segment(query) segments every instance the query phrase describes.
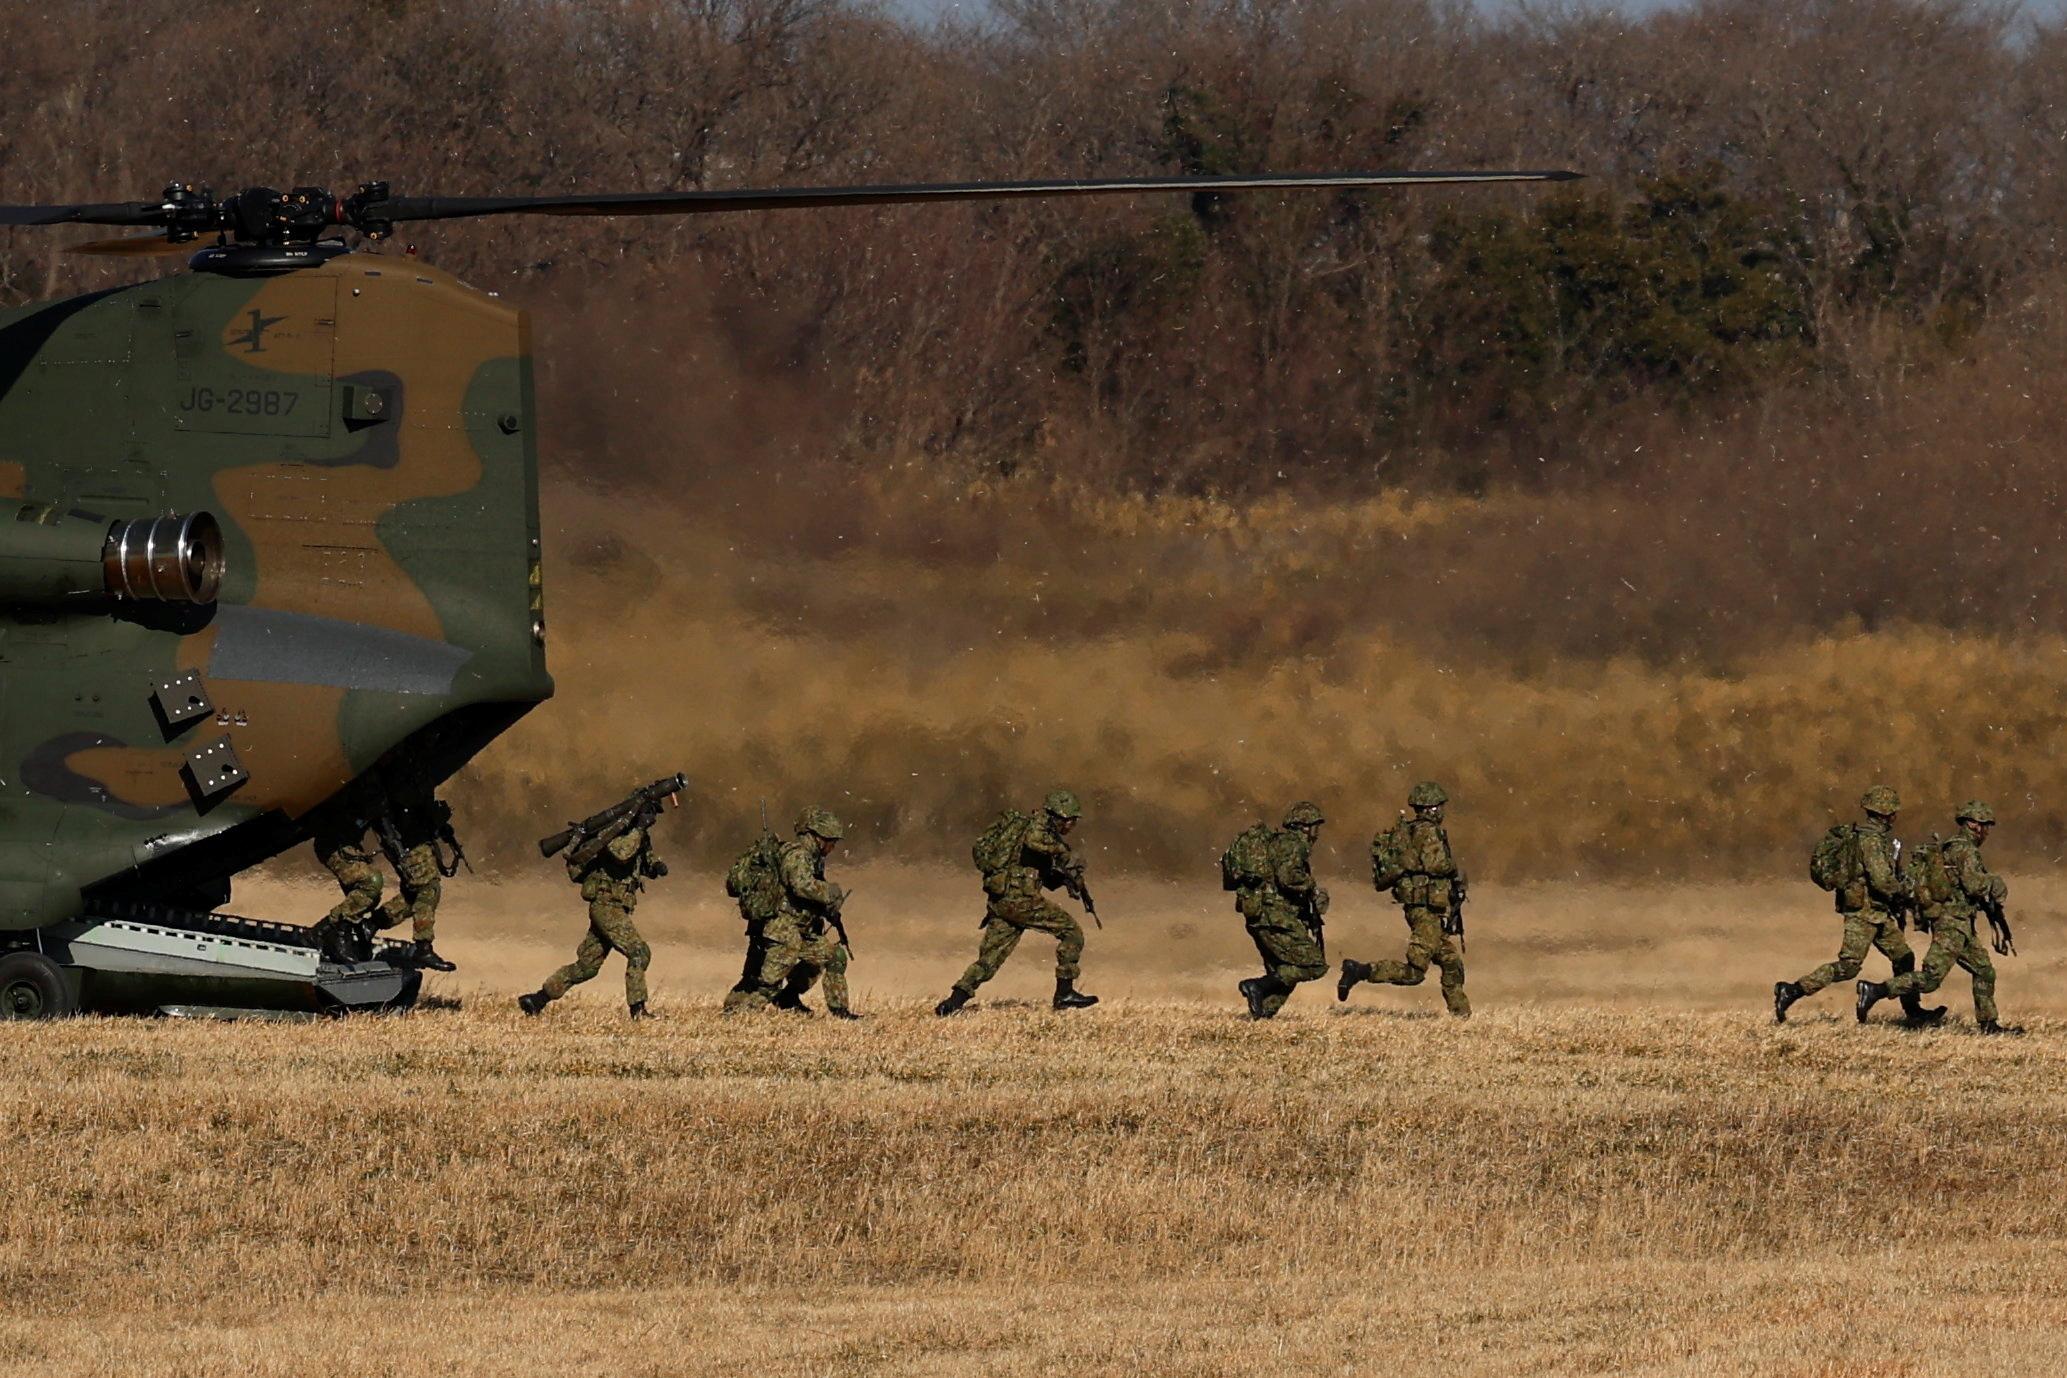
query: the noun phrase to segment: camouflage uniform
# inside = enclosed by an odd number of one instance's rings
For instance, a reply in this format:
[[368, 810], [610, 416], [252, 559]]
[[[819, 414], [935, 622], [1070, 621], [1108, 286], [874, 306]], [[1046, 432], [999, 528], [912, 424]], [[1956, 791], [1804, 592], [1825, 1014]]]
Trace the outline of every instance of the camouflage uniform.
[[343, 899], [327, 913], [324, 923], [360, 922], [369, 918], [379, 902], [383, 887], [383, 877], [375, 862], [374, 853], [365, 846], [365, 824], [354, 821], [343, 826], [327, 828], [315, 837], [316, 857], [335, 877], [343, 892]]
[[1913, 972], [1916, 961], [1895, 914], [1908, 900], [1909, 888], [1898, 866], [1898, 853], [1891, 822], [1872, 814], [1855, 828], [1863, 872], [1853, 881], [1839, 886], [1835, 893], [1836, 909], [1844, 921], [1839, 955], [1793, 983], [1797, 999], [1812, 995], [1832, 984], [1857, 977], [1869, 948], [1877, 948], [1888, 958], [1897, 976]]
[[[1241, 984], [1255, 1018], [1273, 1018], [1299, 984], [1322, 977], [1329, 964], [1307, 916], [1327, 909], [1326, 892], [1316, 884], [1310, 866], [1310, 855], [1322, 817], [1312, 805], [1296, 805], [1287, 815], [1287, 826], [1271, 831], [1268, 847], [1272, 877], [1261, 884], [1244, 885], [1237, 893], [1237, 906], [1265, 967], [1262, 979]], [[1312, 832], [1293, 821], [1310, 816]]]
[[442, 877], [434, 844], [426, 841], [407, 845], [395, 863], [399, 882], [399, 893], [381, 906], [381, 929], [396, 927], [406, 920], [411, 923], [412, 939], [428, 947], [434, 940], [436, 911], [442, 895]]
[[727, 871], [726, 891], [736, 902], [747, 942], [741, 974], [724, 998], [723, 1011], [730, 1014], [749, 1005], [767, 952], [766, 929], [779, 907], [779, 859], [781, 844], [765, 827], [760, 837], [735, 859]]
[[1472, 1011], [1465, 989], [1465, 965], [1457, 938], [1444, 930], [1466, 884], [1442, 825], [1440, 809], [1448, 801], [1437, 786], [1424, 783], [1408, 796], [1416, 811], [1374, 842], [1374, 855], [1383, 846], [1400, 860], [1402, 871], [1390, 894], [1402, 907], [1409, 937], [1403, 959], [1366, 963], [1345, 960], [1337, 998], [1344, 998], [1357, 983], [1420, 985], [1431, 963], [1439, 967], [1442, 996], [1450, 1015], [1467, 1018]]
[[935, 1009], [938, 1014], [952, 1014], [1000, 970], [1027, 930], [1051, 934], [1057, 939], [1055, 1008], [1081, 1008], [1097, 1002], [1095, 997], [1074, 991], [1085, 943], [1083, 928], [1074, 917], [1044, 897], [1043, 892], [1081, 884], [1083, 869], [1064, 837], [1069, 825], [1082, 812], [1073, 794], [1057, 790], [1031, 817], [1023, 833], [1017, 858], [1003, 869], [985, 875], [983, 882], [987, 903], [977, 957], [956, 982], [948, 997]]
[[[1941, 845], [1941, 857], [1951, 888], [1950, 897], [1927, 907], [1923, 919], [1931, 934], [1930, 946], [1919, 971], [1897, 974], [1889, 983], [1862, 992], [1861, 1012], [1877, 998], [1919, 996], [1935, 992], [1955, 965], [1970, 973], [1976, 1022], [1985, 1029], [1997, 1027], [1998, 1013], [1994, 998], [1996, 974], [1985, 943], [1976, 934], [1976, 917], [1982, 906], [2007, 899], [2007, 882], [1989, 872], [1981, 857], [1981, 841], [1963, 827]], [[1992, 824], [1992, 811], [1984, 819]], [[1969, 816], [1963, 809], [1961, 823]]]
[[[760, 936], [762, 956], [751, 987], [736, 999], [727, 998], [726, 1009], [758, 1009], [770, 1006], [800, 1007], [803, 995], [823, 976], [828, 1011], [836, 1015], [851, 1015], [846, 975], [849, 953], [829, 921], [845, 898], [841, 887], [824, 879], [825, 853], [801, 819], [798, 837], [781, 845], [779, 868], [783, 894], [777, 913], [766, 923]], [[836, 830], [839, 823], [821, 811], [811, 811], [804, 818], [821, 817]]]
[[767, 952], [766, 930], [767, 922], [748, 913], [743, 899], [740, 905], [747, 943], [741, 975], [723, 999], [722, 1010], [728, 1013], [747, 1008], [759, 1008], [754, 996]]
[[635, 1014], [642, 1013], [647, 1000], [646, 972], [650, 963], [650, 948], [634, 926], [631, 917], [645, 878], [665, 875], [666, 867], [650, 852], [648, 828], [635, 825], [619, 835], [584, 866], [570, 857], [566, 865], [570, 880], [580, 884], [582, 897], [588, 901], [590, 930], [579, 945], [575, 961], [551, 974], [535, 997], [528, 997], [524, 1007], [531, 1013], [564, 995], [569, 988], [596, 977], [608, 952], [617, 951], [626, 959], [626, 1001]]

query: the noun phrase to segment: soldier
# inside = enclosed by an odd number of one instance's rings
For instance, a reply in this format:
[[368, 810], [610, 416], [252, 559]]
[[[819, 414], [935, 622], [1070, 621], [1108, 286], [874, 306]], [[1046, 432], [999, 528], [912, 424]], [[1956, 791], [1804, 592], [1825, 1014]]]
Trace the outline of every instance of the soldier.
[[315, 832], [314, 845], [318, 861], [335, 876], [344, 896], [317, 926], [326, 932], [343, 923], [366, 923], [379, 903], [384, 883], [373, 852], [365, 846], [367, 823], [362, 814], [347, 810], [332, 813]]
[[1420, 985], [1431, 962], [1440, 968], [1443, 999], [1451, 1015], [1467, 1019], [1472, 1011], [1465, 990], [1465, 970], [1461, 945], [1461, 907], [1466, 895], [1466, 878], [1456, 863], [1443, 823], [1447, 795], [1438, 783], [1424, 782], [1414, 786], [1407, 797], [1412, 814], [1402, 813], [1399, 822], [1373, 839], [1373, 884], [1382, 893], [1388, 889], [1402, 908], [1409, 932], [1404, 960], [1367, 963], [1346, 958], [1338, 983], [1338, 1000], [1346, 1000], [1357, 983]]
[[1075, 990], [1085, 934], [1077, 920], [1044, 897], [1042, 890], [1065, 889], [1088, 905], [1083, 863], [1073, 856], [1065, 839], [1082, 815], [1081, 804], [1071, 791], [1059, 789], [1048, 795], [1041, 809], [1030, 816], [1012, 811], [1000, 817], [977, 842], [976, 852], [987, 900], [979, 953], [934, 1012], [944, 1018], [962, 1009], [980, 986], [996, 975], [1028, 929], [1054, 935], [1058, 940], [1053, 1008], [1060, 1011], [1095, 1006], [1098, 997]]
[[589, 903], [589, 931], [580, 944], [574, 962], [555, 971], [537, 992], [520, 996], [517, 1003], [526, 1015], [536, 1015], [574, 986], [596, 977], [609, 950], [622, 953], [626, 961], [625, 988], [631, 1018], [647, 1018], [646, 972], [650, 963], [650, 948], [632, 923], [632, 915], [645, 879], [665, 877], [669, 869], [651, 850], [651, 829], [659, 814], [658, 804], [647, 804], [624, 831], [591, 853], [579, 845], [569, 850], [566, 862], [570, 880], [580, 885], [582, 897]]
[[[1857, 977], [1869, 947], [1877, 947], [1889, 960], [1897, 977], [1913, 971], [1916, 963], [1897, 915], [1910, 905], [1910, 886], [1900, 867], [1900, 845], [1893, 832], [1901, 801], [1893, 788], [1877, 784], [1863, 793], [1859, 804], [1867, 820], [1850, 826], [1846, 854], [1838, 859], [1839, 871], [1833, 891], [1836, 909], [1844, 922], [1839, 956], [1795, 982], [1782, 981], [1774, 985], [1774, 1021], [1784, 1023], [1791, 1005], [1833, 984]], [[1913, 990], [1904, 1001], [1905, 1014], [1914, 1023], [1932, 1022], [1943, 1016], [1944, 1010], [1923, 1011]], [[1824, 847], [1843, 840], [1843, 835], [1834, 829], [1810, 867], [1816, 871]]]
[[1320, 933], [1321, 918], [1328, 908], [1328, 893], [1314, 882], [1309, 857], [1325, 818], [1317, 805], [1300, 801], [1286, 811], [1281, 829], [1268, 829], [1259, 824], [1236, 839], [1223, 863], [1224, 879], [1235, 882], [1238, 908], [1265, 967], [1263, 975], [1241, 981], [1238, 987], [1252, 1019], [1270, 1019], [1283, 1007], [1296, 985], [1322, 977], [1328, 968]]
[[444, 972], [455, 970], [455, 965], [437, 953], [434, 947], [436, 911], [442, 897], [442, 879], [449, 874], [438, 847], [448, 838], [456, 856], [460, 852], [451, 828], [451, 808], [426, 788], [413, 788], [397, 796], [380, 822], [379, 833], [383, 849], [398, 875], [399, 893], [381, 906], [379, 928], [388, 929], [410, 920], [414, 943], [412, 961], [420, 968]]
[[794, 839], [781, 845], [778, 864], [780, 892], [775, 915], [765, 923], [760, 939], [762, 957], [752, 987], [725, 1002], [727, 1012], [774, 1007], [808, 1011], [801, 998], [823, 976], [828, 1014], [847, 1021], [861, 1018], [850, 1007], [845, 973], [849, 955], [840, 921], [845, 890], [824, 878], [825, 863], [844, 836], [844, 825], [826, 809], [807, 808], [796, 821]]
[[[780, 910], [783, 889], [780, 878], [782, 842], [764, 825], [761, 833], [727, 870], [726, 893], [736, 900], [745, 932], [746, 948], [741, 975], [725, 997], [722, 1009], [731, 1014], [742, 1007], [756, 988], [767, 949], [766, 928]], [[802, 1008], [783, 1005], [778, 996], [777, 1007]]]
[[[1924, 894], [1920, 921], [1931, 933], [1930, 947], [1919, 971], [1899, 972], [1887, 983], [1859, 981], [1856, 988], [1856, 1016], [1863, 1023], [1876, 1002], [1891, 997], [1913, 1000], [1937, 990], [1955, 964], [1970, 974], [1977, 1027], [1986, 1034], [2015, 1034], [2023, 1030], [2000, 1025], [1994, 997], [1995, 972], [1986, 948], [1976, 937], [1976, 911], [1991, 908], [1997, 916], [2007, 895], [2007, 882], [1987, 870], [1980, 853], [1995, 823], [1992, 807], [1981, 801], [1969, 801], [1956, 812], [1956, 832], [1937, 848], [1945, 885], [1942, 892]], [[1998, 950], [2009, 950], [2005, 923], [1997, 932]]]

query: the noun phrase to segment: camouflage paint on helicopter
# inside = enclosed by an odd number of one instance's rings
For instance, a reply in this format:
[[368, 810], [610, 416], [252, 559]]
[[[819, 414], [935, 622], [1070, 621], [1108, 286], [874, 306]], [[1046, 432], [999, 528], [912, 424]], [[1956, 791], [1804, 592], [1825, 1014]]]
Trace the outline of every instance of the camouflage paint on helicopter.
[[[217, 902], [229, 875], [302, 839], [301, 819], [397, 757], [439, 782], [552, 688], [544, 663], [528, 332], [522, 315], [412, 259], [359, 254], [264, 278], [200, 271], [0, 317], [0, 487], [25, 519], [95, 521], [205, 511], [221, 524], [225, 574], [215, 603], [196, 607], [78, 599], [0, 609], [0, 928], [36, 927], [79, 913], [87, 895]], [[191, 671], [207, 714], [169, 722], [157, 690]], [[228, 786], [196, 775], [189, 753], [227, 741]]]

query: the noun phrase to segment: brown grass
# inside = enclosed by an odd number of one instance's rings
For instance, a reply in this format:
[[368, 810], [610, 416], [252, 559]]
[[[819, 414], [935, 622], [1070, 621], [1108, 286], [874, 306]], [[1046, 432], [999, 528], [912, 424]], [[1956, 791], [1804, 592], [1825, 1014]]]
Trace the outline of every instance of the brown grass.
[[[1029, 951], [987, 1004], [959, 1021], [934, 1021], [920, 1003], [966, 954], [963, 923], [868, 920], [855, 976], [876, 1017], [864, 1025], [716, 1017], [714, 976], [728, 963], [713, 914], [663, 890], [649, 913], [663, 1021], [629, 1027], [604, 982], [534, 1022], [506, 1003], [573, 934], [571, 907], [515, 925], [522, 962], [495, 957], [502, 918], [532, 896], [456, 891], [449, 944], [466, 978], [413, 1016], [291, 1027], [95, 1021], [0, 1028], [0, 1073], [12, 1111], [0, 1163], [9, 1211], [0, 1256], [0, 1346], [23, 1371], [62, 1374], [772, 1374], [1130, 1372], [1750, 1373], [2048, 1372], [2067, 1313], [2056, 1284], [2067, 1250], [2067, 1018], [2057, 958], [2005, 963], [2004, 1004], [2016, 1016], [2042, 1011], [2023, 1041], [1855, 1027], [1833, 994], [1786, 1030], [1768, 1025], [1754, 986], [1823, 956], [1833, 925], [1795, 894], [1488, 892], [1473, 946], [1474, 1021], [1440, 1019], [1432, 989], [1342, 1006], [1310, 988], [1272, 1025], [1238, 1020], [1227, 988], [1241, 970], [1233, 917], [1201, 914], [1193, 941], [1177, 945], [1150, 888], [1122, 887], [1086, 971], [1108, 1005], [1067, 1019], [1029, 1005], [1046, 952]], [[1396, 943], [1396, 922], [1351, 903], [1336, 946], [1355, 951]], [[1654, 953], [1631, 948], [1638, 912], [1671, 926]]]
[[1308, 795], [1335, 813], [1338, 839], [1368, 839], [1419, 777], [1442, 778], [1456, 797], [1455, 829], [1478, 875], [1519, 879], [1799, 875], [1811, 840], [1875, 778], [1905, 790], [1912, 832], [1945, 828], [1959, 799], [1988, 796], [2005, 817], [1995, 848], [2007, 865], [2049, 864], [2067, 818], [2058, 681], [2067, 628], [2012, 624], [2009, 608], [1974, 597], [1969, 621], [1863, 620], [1784, 602], [1768, 585], [1827, 589], [1860, 573], [1847, 545], [1738, 580], [1669, 519], [1695, 498], [1645, 500], [1604, 533], [1596, 504], [1554, 497], [1318, 504], [1046, 499], [1030, 490], [985, 494], [794, 479], [699, 489], [701, 505], [565, 482], [549, 497], [551, 658], [561, 694], [485, 755], [452, 794], [483, 858], [510, 872], [538, 866], [529, 841], [637, 781], [684, 768], [696, 786], [680, 850], [711, 864], [745, 844], [764, 801], [778, 824], [815, 799], [857, 824], [854, 851], [956, 866], [989, 814], [1066, 782], [1086, 795], [1093, 815], [1081, 834], [1101, 867], [1205, 878], [1235, 830]]

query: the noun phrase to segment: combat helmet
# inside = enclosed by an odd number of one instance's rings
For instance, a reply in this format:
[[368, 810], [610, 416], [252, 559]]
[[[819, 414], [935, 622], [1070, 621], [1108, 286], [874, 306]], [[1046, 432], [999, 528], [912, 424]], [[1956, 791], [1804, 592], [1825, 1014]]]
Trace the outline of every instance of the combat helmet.
[[1292, 805], [1285, 813], [1282, 826], [1286, 828], [1317, 827], [1325, 822], [1324, 814], [1317, 804], [1307, 801], [1302, 801]]
[[1065, 789], [1058, 789], [1049, 793], [1044, 802], [1043, 807], [1046, 812], [1060, 819], [1076, 819], [1081, 817], [1082, 809], [1079, 799], [1072, 791]]
[[1448, 796], [1440, 785], [1431, 781], [1424, 781], [1413, 786], [1408, 795], [1408, 802], [1411, 807], [1418, 809], [1440, 807], [1448, 803]]
[[829, 810], [814, 806], [804, 810], [796, 820], [795, 831], [799, 834], [809, 833], [828, 841], [838, 841], [844, 837], [844, 825]]
[[1901, 803], [1898, 793], [1891, 787], [1884, 785], [1875, 785], [1866, 790], [1860, 800], [1860, 806], [1866, 813], [1892, 817], [1900, 811]]
[[1959, 807], [1955, 816], [1956, 822], [1965, 822], [1969, 821], [1992, 825], [1996, 821], [1993, 809], [1988, 803], [1977, 800], [1970, 800]]

